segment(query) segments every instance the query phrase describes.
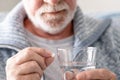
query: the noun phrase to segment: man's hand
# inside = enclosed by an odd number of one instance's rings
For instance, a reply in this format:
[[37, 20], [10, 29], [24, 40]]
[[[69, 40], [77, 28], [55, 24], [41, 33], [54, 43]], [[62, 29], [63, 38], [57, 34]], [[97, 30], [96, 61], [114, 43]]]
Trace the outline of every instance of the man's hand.
[[53, 58], [51, 53], [48, 51], [44, 49], [40, 48], [32, 47], [28, 47], [30, 48], [26, 48], [22, 50], [12, 57], [7, 60], [6, 70], [7, 80], [40, 80], [40, 79], [43, 74], [43, 72], [49, 64], [53, 62], [54, 58]]
[[73, 70], [73, 72], [67, 72], [65, 73], [66, 75], [67, 80], [117, 80], [116, 77], [116, 75], [112, 72], [106, 69], [91, 69], [93, 70], [88, 70], [80, 72], [77, 70]]

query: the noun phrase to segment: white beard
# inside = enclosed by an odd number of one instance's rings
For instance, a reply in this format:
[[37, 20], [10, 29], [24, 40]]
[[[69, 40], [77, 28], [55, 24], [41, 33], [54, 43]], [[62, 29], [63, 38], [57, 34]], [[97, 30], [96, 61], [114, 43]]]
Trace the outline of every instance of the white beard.
[[[35, 12], [35, 16], [32, 15], [27, 11], [28, 16], [33, 23], [37, 28], [41, 29], [46, 32], [50, 34], [55, 34], [59, 33], [64, 30], [67, 26], [72, 20], [74, 16], [76, 9], [76, 7], [74, 11], [70, 10], [68, 5], [63, 1], [61, 1], [63, 2], [53, 7], [47, 4], [46, 4], [42, 6]], [[59, 14], [57, 15], [58, 14], [54, 15], [55, 14], [51, 15], [52, 14], [48, 15], [50, 14], [44, 15], [44, 13], [51, 12], [60, 11], [62, 10], [66, 10], [66, 11], [65, 15], [61, 14], [60, 16]]]

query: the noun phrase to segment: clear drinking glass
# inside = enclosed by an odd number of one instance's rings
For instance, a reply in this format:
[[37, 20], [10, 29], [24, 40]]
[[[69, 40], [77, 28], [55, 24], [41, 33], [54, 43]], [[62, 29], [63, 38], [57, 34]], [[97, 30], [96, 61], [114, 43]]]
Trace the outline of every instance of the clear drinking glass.
[[81, 71], [89, 69], [94, 69], [95, 67], [96, 62], [95, 61], [96, 51], [97, 51], [96, 47], [89, 47], [81, 48], [78, 47], [74, 48], [58, 48], [57, 50], [57, 54], [58, 60], [60, 64], [60, 66], [63, 72], [72, 70], [73, 69], [77, 69]]

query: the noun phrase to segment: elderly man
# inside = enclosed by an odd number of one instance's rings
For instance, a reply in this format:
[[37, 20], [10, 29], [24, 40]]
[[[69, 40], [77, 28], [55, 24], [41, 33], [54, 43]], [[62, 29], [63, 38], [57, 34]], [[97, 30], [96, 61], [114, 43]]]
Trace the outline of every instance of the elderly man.
[[[112, 18], [112, 21], [108, 19], [96, 19], [90, 18], [82, 14], [81, 10], [80, 9], [77, 5], [77, 1], [75, 0], [24, 0], [16, 6], [6, 17], [2, 23], [0, 25], [0, 80], [43, 80], [62, 80], [62, 78], [59, 65], [57, 61], [57, 59], [52, 56], [53, 52], [56, 53], [56, 48], [65, 48], [78, 47], [82, 48], [87, 46], [91, 46], [96, 47], [100, 50], [97, 53], [96, 65], [96, 69], [83, 71], [76, 74], [69, 72], [69, 75], [67, 75], [67, 79], [70, 80], [113, 80], [120, 79], [120, 35], [119, 37], [120, 29], [120, 24], [116, 22], [120, 19]], [[52, 52], [51, 51], [50, 53], [51, 49], [53, 49]], [[6, 65], [6, 69], [5, 71], [5, 67]]]

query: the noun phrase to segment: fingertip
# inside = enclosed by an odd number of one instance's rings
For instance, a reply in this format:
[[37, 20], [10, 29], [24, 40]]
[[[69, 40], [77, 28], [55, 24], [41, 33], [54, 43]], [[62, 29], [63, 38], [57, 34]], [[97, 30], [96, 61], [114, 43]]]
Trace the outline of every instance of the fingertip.
[[69, 71], [66, 71], [64, 74], [64, 76], [65, 80], [70, 80], [74, 79], [75, 76], [73, 72]]
[[55, 53], [50, 52], [52, 51], [46, 50], [46, 52], [48, 55], [48, 57], [53, 57], [54, 58], [55, 57]]
[[47, 66], [51, 64], [54, 60], [54, 57], [49, 57], [48, 59], [47, 57], [45, 61]]
[[86, 80], [86, 76], [84, 72], [80, 72], [76, 75], [76, 79], [79, 80]]
[[49, 50], [45, 50], [45, 52], [46, 52], [48, 57], [51, 56], [52, 56], [52, 54]]
[[77, 74], [76, 77], [77, 80], [79, 80], [79, 74]]

